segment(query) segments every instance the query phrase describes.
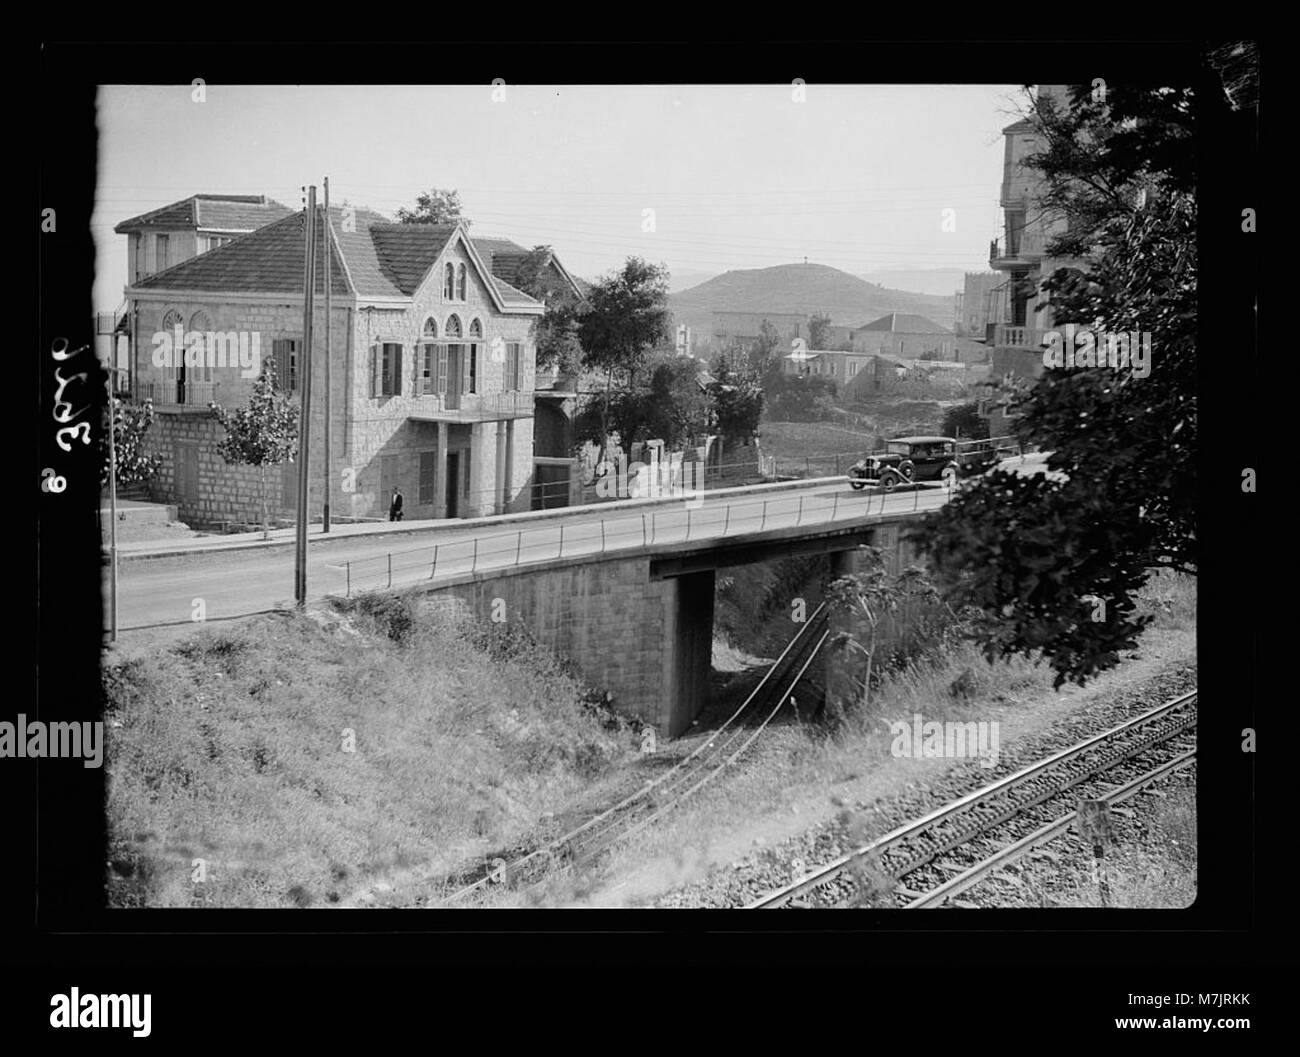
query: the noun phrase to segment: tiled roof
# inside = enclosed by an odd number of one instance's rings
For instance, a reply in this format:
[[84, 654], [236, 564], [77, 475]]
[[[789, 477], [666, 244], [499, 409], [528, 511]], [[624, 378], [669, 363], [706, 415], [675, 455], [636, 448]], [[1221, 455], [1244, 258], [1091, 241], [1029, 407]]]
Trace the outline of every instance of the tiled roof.
[[204, 229], [248, 232], [285, 217], [291, 212], [287, 207], [264, 196], [196, 195], [121, 222], [114, 229], [119, 235], [146, 227]]
[[369, 234], [384, 277], [402, 293], [409, 296], [414, 293], [457, 229], [456, 225], [412, 224], [385, 223], [370, 225]]
[[480, 255], [489, 266], [494, 275], [509, 282], [516, 278], [519, 264], [530, 251], [511, 240], [498, 238], [476, 238], [471, 239]]
[[[355, 231], [343, 231], [343, 208], [330, 207], [334, 239], [331, 249], [331, 291], [342, 296], [354, 291], [361, 297], [404, 297], [413, 294], [457, 230], [456, 225], [397, 224], [369, 209], [355, 208]], [[296, 213], [135, 283], [138, 289], [204, 290], [253, 293], [298, 292], [303, 287], [304, 241], [301, 225], [302, 213]], [[501, 302], [512, 307], [539, 306], [539, 302], [496, 276], [490, 277]], [[323, 295], [323, 215], [317, 222], [322, 237], [317, 239], [316, 291]]]
[[[167, 289], [257, 293], [300, 292], [303, 286], [304, 264], [304, 237], [299, 214], [292, 214], [218, 248], [198, 255], [139, 281], [133, 285], [142, 290]], [[346, 275], [337, 250], [331, 249], [331, 289], [335, 294], [346, 295], [349, 291]], [[318, 293], [324, 293], [323, 239], [317, 239], [316, 288]], [[323, 236], [323, 219], [317, 221]]]
[[[472, 239], [476, 249], [495, 277], [512, 284], [517, 284], [519, 280], [519, 269], [522, 262], [533, 251], [508, 239], [489, 237], [476, 237]], [[566, 271], [556, 255], [552, 253], [550, 259], [560, 274], [570, 280], [580, 295], [586, 295], [590, 285], [571, 275]]]
[[543, 303], [512, 286], [494, 275], [492, 279], [500, 296], [506, 304], [524, 306], [539, 305]]
[[402, 296], [402, 291], [386, 273], [369, 229], [377, 225], [390, 225], [392, 221], [381, 214], [362, 207], [354, 208], [356, 231], [343, 231], [344, 213], [342, 207], [331, 207], [331, 220], [336, 243], [342, 250], [353, 285], [360, 296]]
[[891, 313], [857, 329], [868, 331], [883, 331], [913, 334], [949, 334], [949, 330], [920, 315], [899, 313]]

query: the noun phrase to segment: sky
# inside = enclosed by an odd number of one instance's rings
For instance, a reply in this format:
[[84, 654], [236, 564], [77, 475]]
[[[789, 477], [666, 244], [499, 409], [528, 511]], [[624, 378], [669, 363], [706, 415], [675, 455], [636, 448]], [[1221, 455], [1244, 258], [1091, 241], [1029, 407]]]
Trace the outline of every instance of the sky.
[[264, 194], [295, 210], [302, 207], [302, 186], [330, 178], [331, 202], [367, 206], [390, 216], [431, 187], [457, 189], [473, 234], [509, 237], [524, 245], [551, 244], [570, 271], [594, 279], [635, 254], [675, 271], [714, 273], [810, 260], [856, 274], [899, 268], [987, 269], [988, 241], [998, 233], [1004, 126], [1018, 118], [1023, 91], [1014, 85], [813, 85], [797, 103], [791, 85], [617, 86], [507, 86], [494, 102], [492, 86], [206, 86], [206, 101], [194, 102], [191, 87], [100, 86], [98, 101], [100, 144], [94, 231], [97, 246], [96, 309], [116, 308], [126, 279], [126, 238], [111, 230], [120, 221], [197, 193]]

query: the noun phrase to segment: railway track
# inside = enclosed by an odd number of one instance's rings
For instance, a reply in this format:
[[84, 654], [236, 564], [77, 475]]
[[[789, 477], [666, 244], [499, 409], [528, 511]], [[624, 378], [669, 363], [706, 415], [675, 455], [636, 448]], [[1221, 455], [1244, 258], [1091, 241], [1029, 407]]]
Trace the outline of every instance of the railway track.
[[860, 905], [865, 886], [884, 887], [887, 893], [875, 905], [915, 908], [939, 905], [1002, 866], [1068, 829], [1079, 797], [1126, 799], [1154, 780], [1195, 761], [1196, 691], [1191, 691], [909, 822], [746, 905], [749, 909]]
[[512, 860], [500, 858], [481, 864], [462, 886], [440, 901], [440, 905], [452, 905], [496, 883], [519, 888], [539, 882], [542, 878], [590, 860], [665, 815], [719, 776], [752, 745], [790, 700], [795, 689], [804, 680], [831, 634], [828, 628], [829, 609], [823, 602], [802, 626], [750, 694], [721, 725], [686, 757], [627, 797], [559, 837]]

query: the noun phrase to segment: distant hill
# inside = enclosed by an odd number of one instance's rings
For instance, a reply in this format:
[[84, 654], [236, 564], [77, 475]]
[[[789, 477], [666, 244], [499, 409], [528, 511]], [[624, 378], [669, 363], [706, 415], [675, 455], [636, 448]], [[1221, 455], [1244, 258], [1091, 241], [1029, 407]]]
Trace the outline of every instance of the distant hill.
[[718, 311], [828, 314], [835, 325], [863, 325], [891, 312], [913, 313], [926, 316], [943, 326], [952, 326], [953, 296], [938, 296], [881, 288], [839, 269], [811, 263], [783, 265], [760, 269], [731, 271], [686, 290], [669, 294], [669, 304], [678, 325], [686, 324], [700, 337], [712, 336], [712, 312]]
[[675, 292], [687, 289], [707, 281], [719, 275], [716, 271], [705, 271], [690, 269], [679, 269], [675, 268], [670, 271], [669, 291]]
[[883, 269], [860, 275], [865, 281], [889, 288], [951, 298], [956, 291], [964, 289], [965, 269], [936, 268], [932, 269]]

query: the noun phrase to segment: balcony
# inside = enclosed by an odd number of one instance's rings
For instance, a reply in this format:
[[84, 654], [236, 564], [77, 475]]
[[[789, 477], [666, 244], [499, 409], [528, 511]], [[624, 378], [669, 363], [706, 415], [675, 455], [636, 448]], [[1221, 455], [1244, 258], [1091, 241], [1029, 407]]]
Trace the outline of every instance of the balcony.
[[516, 391], [512, 390], [482, 394], [459, 394], [460, 406], [455, 408], [446, 407], [441, 400], [420, 400], [408, 417], [412, 420], [457, 423], [472, 423], [534, 417], [534, 391]]
[[1042, 339], [1046, 331], [1004, 323], [989, 323], [986, 327], [986, 344], [995, 347], [1040, 351], [1043, 347]]
[[217, 382], [163, 381], [137, 381], [133, 388], [135, 398], [140, 401], [151, 400], [157, 409], [166, 411], [177, 410], [206, 411], [210, 402], [218, 401], [218, 391], [221, 384]]

